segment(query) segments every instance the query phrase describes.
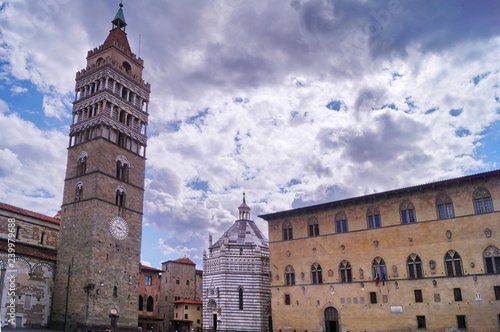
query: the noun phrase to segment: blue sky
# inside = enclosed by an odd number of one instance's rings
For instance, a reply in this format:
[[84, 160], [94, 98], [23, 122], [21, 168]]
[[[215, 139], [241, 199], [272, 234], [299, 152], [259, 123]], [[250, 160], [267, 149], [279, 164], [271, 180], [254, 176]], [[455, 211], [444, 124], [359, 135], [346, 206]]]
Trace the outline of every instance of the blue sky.
[[[148, 132], [149, 136], [143, 232], [143, 261], [157, 268], [162, 261], [188, 256], [202, 269], [202, 250], [208, 246], [208, 233], [212, 233], [215, 241], [235, 221], [244, 191], [255, 223], [267, 234], [267, 225], [258, 215], [317, 203], [435, 181], [500, 168], [500, 59], [499, 3], [494, 1], [450, 1], [428, 2], [409, 1], [296, 0], [275, 2], [231, 0], [134, 2], [123, 1], [129, 41], [134, 52], [145, 60], [144, 79], [152, 85]], [[87, 51], [104, 43], [120, 1], [17, 0], [0, 2], [0, 201], [54, 216], [61, 205], [75, 73], [84, 67]]]

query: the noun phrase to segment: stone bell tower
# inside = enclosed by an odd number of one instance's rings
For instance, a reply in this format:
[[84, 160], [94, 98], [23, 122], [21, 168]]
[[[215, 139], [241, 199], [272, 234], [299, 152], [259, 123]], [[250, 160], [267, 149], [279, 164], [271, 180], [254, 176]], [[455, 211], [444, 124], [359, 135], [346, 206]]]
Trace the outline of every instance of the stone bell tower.
[[60, 245], [59, 245], [51, 322], [53, 327], [71, 330], [88, 328], [137, 331], [138, 283], [139, 278], [146, 151], [147, 140], [146, 133], [150, 87], [142, 78], [143, 60], [132, 53], [125, 31], [126, 23], [121, 3], [108, 36], [102, 45], [88, 52], [86, 67], [76, 74], [75, 100], [73, 104], [73, 120], [70, 128], [67, 166], [61, 215]]

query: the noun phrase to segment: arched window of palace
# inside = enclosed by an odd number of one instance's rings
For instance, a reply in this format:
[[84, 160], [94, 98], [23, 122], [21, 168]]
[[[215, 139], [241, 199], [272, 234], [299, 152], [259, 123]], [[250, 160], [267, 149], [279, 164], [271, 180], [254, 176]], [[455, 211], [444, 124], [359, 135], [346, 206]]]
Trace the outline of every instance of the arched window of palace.
[[484, 213], [493, 212], [493, 206], [491, 196], [489, 192], [489, 191], [482, 187], [478, 188], [477, 188], [473, 194], [473, 198], [475, 211], [476, 214], [480, 214]]
[[381, 219], [379, 210], [374, 205], [367, 210], [367, 216], [368, 228], [372, 229], [381, 227]]
[[454, 215], [453, 203], [450, 197], [446, 194], [440, 194], [436, 199], [436, 205], [438, 218], [441, 219], [451, 218], [455, 216]]
[[500, 274], [500, 251], [497, 247], [493, 246], [488, 246], [483, 253], [485, 268], [486, 273], [491, 273]]
[[343, 260], [340, 264], [339, 268], [340, 280], [342, 282], [352, 282], [352, 270], [351, 266], [349, 262], [345, 260]]
[[412, 202], [408, 200], [406, 200], [401, 203], [400, 208], [401, 222], [402, 224], [415, 223], [416, 221], [416, 215], [414, 206]]
[[290, 240], [294, 239], [293, 238], [293, 229], [291, 224], [289, 220], [286, 220], [283, 224], [282, 229], [282, 233], [283, 241]]
[[295, 285], [295, 272], [293, 266], [289, 265], [285, 267], [285, 284], [288, 285]]
[[407, 258], [408, 277], [411, 279], [416, 279], [423, 278], [422, 262], [419, 256], [413, 253]]
[[338, 212], [335, 217], [335, 225], [336, 233], [341, 233], [348, 232], [348, 221], [345, 212], [341, 211], [342, 212]]
[[318, 217], [313, 216], [308, 219], [308, 236], [311, 237], [317, 236], [320, 235], [319, 226], [319, 222], [317, 218]]
[[311, 278], [312, 284], [321, 284], [322, 282], [322, 271], [321, 267], [318, 263], [314, 263], [311, 267]]
[[373, 261], [372, 266], [372, 271], [374, 280], [378, 277], [380, 281], [385, 281], [387, 272], [386, 269], [386, 265], [384, 260], [380, 257], [376, 257]]
[[446, 272], [447, 276], [460, 276], [463, 274], [462, 271], [462, 261], [460, 256], [457, 251], [452, 250], [450, 250], [446, 253], [445, 258], [445, 262]]

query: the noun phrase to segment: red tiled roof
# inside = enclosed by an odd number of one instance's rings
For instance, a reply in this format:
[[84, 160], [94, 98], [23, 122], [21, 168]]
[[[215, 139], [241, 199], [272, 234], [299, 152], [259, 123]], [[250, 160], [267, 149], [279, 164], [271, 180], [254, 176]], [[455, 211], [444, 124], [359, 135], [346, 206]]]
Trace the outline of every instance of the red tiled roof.
[[197, 268], [196, 273], [199, 274], [203, 274], [203, 270], [198, 270]]
[[199, 305], [203, 304], [203, 301], [199, 300], [185, 299], [180, 300], [172, 301], [172, 303], [177, 303], [181, 304], [179, 303], [192, 304], [199, 304]]
[[127, 38], [127, 34], [123, 31], [120, 29], [116, 28], [112, 30], [111, 30], [103, 45], [107, 47], [112, 45], [116, 45], [123, 49], [126, 53], [131, 53], [131, 49]]
[[196, 265], [195, 263], [188, 258], [186, 257], [182, 258], [172, 261], [175, 262], [185, 264]]
[[163, 272], [163, 270], [155, 268], [145, 265], [141, 264], [141, 270], [146, 270], [159, 272]]
[[[57, 250], [53, 249], [46, 248], [42, 248], [16, 242], [15, 245], [16, 255], [24, 255], [41, 258], [49, 260], [56, 261], [57, 257]], [[6, 239], [0, 239], [0, 251], [8, 251], [8, 243]]]
[[8, 210], [9, 211], [27, 216], [33, 217], [39, 219], [54, 223], [59, 225], [61, 220], [41, 214], [27, 210], [17, 207], [4, 203], [0, 203], [0, 209]]

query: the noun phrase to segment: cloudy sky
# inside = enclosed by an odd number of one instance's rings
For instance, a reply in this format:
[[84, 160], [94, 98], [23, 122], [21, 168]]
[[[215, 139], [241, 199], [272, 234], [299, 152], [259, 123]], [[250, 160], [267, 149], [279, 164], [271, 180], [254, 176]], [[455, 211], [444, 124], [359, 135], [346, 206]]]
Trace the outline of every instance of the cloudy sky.
[[[158, 268], [161, 261], [188, 256], [202, 269], [202, 250], [208, 246], [208, 232], [216, 239], [235, 221], [244, 191], [258, 226], [267, 234], [267, 224], [256, 215], [491, 170], [500, 168], [500, 1], [315, 0], [182, 0], [123, 1], [128, 37], [133, 51], [145, 60], [144, 79], [152, 85], [144, 214], [143, 260]], [[15, 0], [0, 2], [0, 201], [54, 216], [61, 204], [75, 72], [85, 67], [87, 51], [104, 43], [120, 1], [106, 0]]]

